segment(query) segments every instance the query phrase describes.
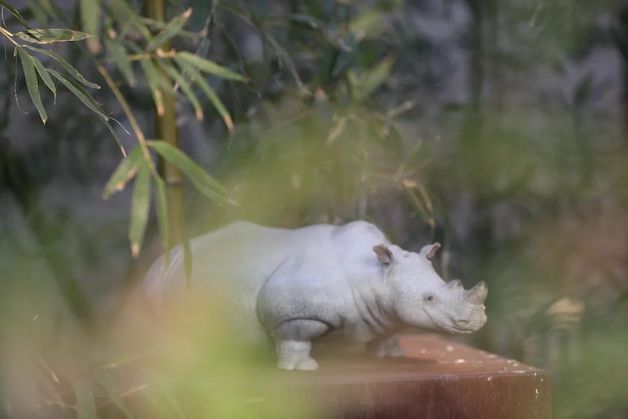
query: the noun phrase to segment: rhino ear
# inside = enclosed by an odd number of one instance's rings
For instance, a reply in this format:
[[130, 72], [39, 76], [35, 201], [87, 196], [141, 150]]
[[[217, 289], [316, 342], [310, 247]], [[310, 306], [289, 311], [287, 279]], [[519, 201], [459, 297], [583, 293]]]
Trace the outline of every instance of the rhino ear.
[[373, 251], [377, 254], [378, 259], [382, 264], [387, 265], [391, 264], [393, 260], [393, 255], [391, 251], [387, 246], [383, 244], [380, 244], [373, 247]]
[[435, 256], [438, 250], [441, 246], [441, 244], [437, 242], [433, 243], [434, 244], [424, 246], [420, 251], [420, 254], [430, 260]]

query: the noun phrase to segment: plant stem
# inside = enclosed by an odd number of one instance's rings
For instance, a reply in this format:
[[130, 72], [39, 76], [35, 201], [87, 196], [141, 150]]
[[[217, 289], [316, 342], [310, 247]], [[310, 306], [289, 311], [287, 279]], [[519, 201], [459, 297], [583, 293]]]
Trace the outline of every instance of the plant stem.
[[[183, 222], [183, 194], [182, 187], [183, 179], [181, 173], [177, 167], [161, 158], [160, 159], [160, 166], [162, 174], [166, 184], [166, 195], [168, 210], [170, 229], [171, 233], [169, 242], [166, 247], [170, 248], [179, 243], [185, 241], [182, 228]], [[175, 97], [173, 92], [166, 89], [160, 89], [163, 97], [164, 110], [163, 114], [156, 113], [156, 133], [158, 138], [179, 149], [179, 142], [176, 121]], [[166, 4], [164, 0], [147, 0], [147, 13], [149, 18], [159, 22], [164, 22], [166, 15]], [[165, 44], [162, 48], [166, 51], [170, 48]]]
[[13, 39], [13, 35], [11, 32], [0, 26], [0, 33], [5, 36], [8, 40], [16, 46], [21, 46]]
[[155, 167], [151, 158], [145, 135], [143, 133], [139, 124], [128, 103], [106, 69], [102, 64], [97, 64], [97, 69], [103, 77], [119, 103], [121, 106], [129, 122], [147, 163], [153, 175], [156, 176], [157, 174]]

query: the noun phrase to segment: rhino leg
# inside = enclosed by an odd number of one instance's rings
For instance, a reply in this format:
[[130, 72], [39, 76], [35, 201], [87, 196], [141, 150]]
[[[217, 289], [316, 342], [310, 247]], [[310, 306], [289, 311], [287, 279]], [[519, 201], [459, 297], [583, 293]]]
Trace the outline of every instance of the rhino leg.
[[374, 340], [367, 343], [366, 346], [367, 352], [372, 354], [379, 358], [394, 357], [402, 357], [405, 355], [403, 350], [396, 335], [391, 335], [385, 337], [377, 338]]
[[311, 346], [311, 340], [327, 332], [329, 328], [326, 324], [315, 320], [301, 319], [287, 321], [283, 323], [273, 332], [278, 360], [277, 368], [287, 370], [314, 370], [318, 368], [318, 363], [310, 356]]

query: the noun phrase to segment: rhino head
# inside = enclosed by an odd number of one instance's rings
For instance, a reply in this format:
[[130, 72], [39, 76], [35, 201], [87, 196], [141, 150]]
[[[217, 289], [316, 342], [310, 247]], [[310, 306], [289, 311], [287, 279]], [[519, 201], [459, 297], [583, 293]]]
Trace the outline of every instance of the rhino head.
[[397, 246], [378, 245], [373, 248], [382, 266], [393, 310], [402, 322], [408, 325], [420, 328], [447, 332], [455, 334], [466, 334], [479, 330], [487, 321], [484, 304], [488, 292], [486, 283], [482, 281], [469, 290], [464, 290], [460, 280], [445, 282], [433, 268], [431, 261], [440, 246], [439, 242], [423, 247], [419, 253], [406, 251]]

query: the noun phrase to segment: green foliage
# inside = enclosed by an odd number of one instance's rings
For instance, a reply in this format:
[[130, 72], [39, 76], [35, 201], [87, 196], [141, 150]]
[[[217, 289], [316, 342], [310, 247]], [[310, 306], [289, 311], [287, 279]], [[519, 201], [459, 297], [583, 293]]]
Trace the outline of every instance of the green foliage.
[[23, 47], [33, 51], [39, 53], [48, 57], [52, 59], [56, 62], [70, 75], [77, 81], [87, 87], [95, 89], [100, 89], [100, 86], [97, 84], [89, 81], [73, 66], [59, 54], [51, 50], [35, 47], [29, 46], [27, 45]]
[[162, 156], [166, 160], [178, 168], [187, 176], [197, 189], [201, 193], [211, 200], [217, 202], [228, 204], [233, 202], [229, 200], [223, 187], [200, 166], [192, 161], [191, 159], [178, 149], [164, 142], [158, 141], [149, 141], [149, 146]]
[[198, 70], [213, 75], [223, 78], [242, 82], [246, 81], [246, 78], [234, 72], [211, 61], [187, 52], [179, 52], [174, 56], [182, 62], [187, 63]]
[[15, 37], [26, 42], [46, 45], [47, 44], [52, 44], [62, 42], [72, 42], [85, 40], [91, 36], [88, 33], [66, 29], [30, 29], [24, 32], [19, 32], [15, 33]]
[[126, 82], [131, 86], [135, 86], [136, 82], [131, 62], [128, 57], [127, 52], [123, 44], [119, 40], [108, 38], [104, 40], [108, 53], [110, 54], [118, 69], [125, 78]]
[[80, 0], [79, 5], [81, 20], [82, 29], [89, 34], [97, 34], [100, 28], [101, 8], [101, 4], [100, 0]]
[[215, 91], [204, 78], [198, 70], [190, 63], [180, 58], [179, 56], [175, 55], [174, 59], [182, 70], [184, 75], [189, 77], [194, 84], [203, 91], [223, 120], [229, 131], [233, 131], [234, 127], [231, 116]]
[[[193, 108], [198, 120], [203, 120], [202, 104], [193, 89], [197, 85], [210, 100], [229, 130], [233, 130], [233, 122], [225, 106], [201, 73], [233, 81], [246, 82], [247, 78], [210, 60], [185, 51], [165, 51], [169, 43], [186, 34], [184, 29], [193, 11], [188, 9], [168, 22], [162, 23], [141, 17], [123, 0], [114, 0], [107, 9], [97, 0], [81, 0], [80, 5], [82, 26], [87, 32], [64, 29], [33, 29], [27, 26], [23, 16], [13, 7], [5, 6], [28, 29], [14, 34], [3, 28], [1, 33], [14, 44], [21, 61], [28, 92], [44, 124], [48, 118], [38, 85], [38, 76], [52, 93], [56, 102], [56, 85], [54, 79], [70, 91], [80, 102], [103, 122], [125, 155], [123, 143], [110, 123], [110, 118], [103, 108], [83, 86], [99, 90], [100, 86], [87, 80], [85, 76], [57, 52], [27, 44], [45, 45], [86, 40], [91, 40], [90, 50], [98, 49], [97, 42], [102, 39], [113, 62], [129, 84], [134, 87], [136, 77], [132, 62], [139, 61], [143, 76], [151, 91], [158, 115], [163, 115], [165, 111], [164, 94], [180, 89]], [[139, 147], [121, 163], [105, 188], [103, 196], [107, 197], [124, 186], [139, 170], [142, 176], [136, 180], [136, 184], [131, 214], [130, 239], [134, 256], [139, 252], [147, 221], [150, 202], [149, 169], [154, 165], [143, 144], [139, 144], [145, 150], [140, 154]], [[157, 146], [157, 151], [180, 166], [203, 195], [221, 202], [229, 202], [219, 184], [201, 168], [179, 152], [174, 154], [170, 149]], [[167, 210], [162, 183], [155, 172], [153, 176], [158, 186], [158, 212], [163, 243], [167, 243], [168, 231], [165, 224]], [[38, 59], [28, 53], [26, 49], [51, 59], [63, 69], [65, 74], [49, 68]], [[109, 13], [111, 19], [106, 20], [106, 34], [99, 34], [101, 12]], [[137, 140], [142, 143], [143, 134], [136, 132]], [[141, 35], [142, 41], [138, 43], [134, 33]], [[114, 30], [113, 23], [117, 23], [119, 31]], [[156, 34], [151, 30], [155, 27], [159, 29]], [[71, 76], [78, 84], [68, 78], [66, 74]]]
[[192, 9], [188, 9], [180, 15], [174, 18], [164, 26], [164, 28], [152, 39], [148, 43], [146, 47], [146, 51], [152, 51], [161, 47], [175, 37], [179, 35], [192, 13]]
[[143, 162], [140, 166], [137, 177], [136, 175], [131, 204], [130, 218], [129, 237], [131, 245], [131, 251], [134, 256], [138, 255], [142, 244], [148, 220], [151, 197], [151, 181], [150, 170], [147, 164]]
[[[71, 362], [55, 361], [36, 382], [47, 409], [66, 408], [60, 416], [111, 413], [126, 417], [282, 417], [303, 417], [300, 411], [264, 407], [248, 397], [254, 365], [238, 370], [238, 362], [248, 358], [226, 344], [229, 339], [218, 331], [226, 314], [185, 311], [177, 326], [199, 321], [198, 329], [165, 333], [167, 344], [185, 342], [184, 348], [162, 348], [170, 357], [140, 354], [126, 345], [135, 338], [153, 344], [141, 331], [167, 328], [167, 322], [138, 328], [123, 338], [121, 353], [98, 347], [104, 360], [78, 360], [92, 340], [57, 329], [58, 314], [45, 305], [69, 311], [80, 294], [66, 286], [58, 303], [43, 283], [104, 276], [109, 291], [116, 279], [145, 265], [128, 257], [127, 235], [134, 254], [158, 232], [166, 254], [173, 237], [180, 237], [173, 222], [172, 190], [184, 191], [186, 228], [195, 235], [238, 218], [284, 227], [364, 218], [379, 224], [396, 243], [415, 249], [429, 239], [445, 239], [442, 275], [489, 281], [489, 323], [474, 339], [476, 344], [552, 371], [557, 418], [620, 417], [625, 413], [625, 375], [619, 374], [626, 310], [625, 254], [626, 153], [622, 103], [615, 93], [613, 65], [626, 66], [614, 47], [625, 53], [625, 24], [607, 1], [455, 2], [436, 6], [431, 2], [320, 2], [312, 0], [285, 2], [191, 1], [191, 10], [169, 1], [165, 22], [139, 15], [145, 2], [85, 0], [77, 1], [80, 27], [48, 0], [31, 0], [20, 10], [1, 0], [7, 22], [0, 23], [0, 36], [16, 53], [3, 74], [7, 93], [15, 81], [19, 98], [28, 96], [46, 126], [41, 132], [49, 141], [4, 141], [15, 114], [8, 104], [0, 114], [0, 176], [10, 188], [7, 207], [20, 206], [24, 212], [0, 225], [0, 260], [8, 248], [22, 249], [19, 274], [0, 267], [1, 275], [23, 285], [36, 278], [42, 279], [19, 299], [14, 291], [0, 292], [0, 310], [22, 307], [3, 336], [18, 361], [28, 358], [21, 348], [49, 348], [46, 335], [78, 348], [67, 349]], [[116, 167], [102, 191], [105, 199], [129, 186], [129, 191], [106, 204], [108, 217], [78, 218], [82, 197], [69, 200], [61, 210], [48, 206], [52, 180], [66, 188], [103, 181], [102, 167]], [[95, 141], [105, 130], [93, 128], [79, 108], [96, 117], [116, 136], [113, 124], [121, 108], [134, 136], [117, 140], [131, 151], [118, 162], [105, 142]], [[153, 127], [156, 109], [163, 113], [171, 97], [177, 99], [176, 117], [188, 155], [164, 141]], [[584, 303], [582, 318], [567, 325], [556, 321], [548, 307], [565, 296]], [[158, 159], [181, 172], [186, 182], [164, 178]], [[562, 340], [567, 327], [576, 334], [576, 356], [572, 356]], [[557, 334], [560, 360], [552, 359], [546, 347]], [[81, 388], [72, 389], [74, 370], [81, 363]], [[185, 340], [212, 331], [206, 343]], [[90, 281], [90, 296], [107, 294]], [[204, 306], [219, 306], [223, 299], [218, 295]], [[113, 208], [130, 198], [131, 210]], [[218, 382], [223, 375], [245, 384]], [[51, 110], [51, 91], [59, 118]], [[211, 177], [202, 165], [212, 163]], [[219, 346], [228, 356], [211, 352]], [[19, 260], [8, 253], [11, 267]], [[33, 29], [35, 17], [43, 28]]]
[[38, 112], [43, 123], [45, 124], [47, 119], [47, 115], [40, 96], [37, 74], [35, 68], [33, 58], [20, 47], [18, 47], [17, 51], [20, 57], [29, 95]]
[[107, 199], [115, 192], [123, 190], [127, 182], [128, 182], [136, 175], [143, 158], [141, 147], [136, 147], [122, 160], [109, 179], [105, 186], [103, 193], [103, 198]]
[[13, 6], [5, 0], [0, 0], [0, 7], [6, 8], [18, 21], [19, 23], [25, 27], [30, 29], [26, 21], [20, 12]]
[[164, 182], [161, 178], [157, 177], [155, 178], [156, 198], [156, 211], [158, 224], [161, 237], [162, 249], [165, 256], [165, 263], [169, 263], [169, 248], [167, 244], [170, 243], [170, 225], [168, 215], [168, 205], [166, 191], [166, 186]]

